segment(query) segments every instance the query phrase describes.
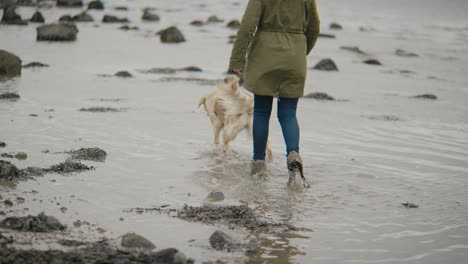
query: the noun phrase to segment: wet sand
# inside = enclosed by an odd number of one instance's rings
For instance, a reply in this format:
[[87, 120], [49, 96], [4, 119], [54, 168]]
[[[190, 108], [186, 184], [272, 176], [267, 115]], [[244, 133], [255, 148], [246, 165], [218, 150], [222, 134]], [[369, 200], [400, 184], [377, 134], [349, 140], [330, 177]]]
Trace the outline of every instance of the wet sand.
[[[222, 260], [231, 263], [466, 263], [468, 244], [468, 177], [468, 76], [468, 22], [451, 6], [425, 6], [430, 12], [420, 13], [410, 6], [402, 11], [388, 7], [380, 1], [374, 5], [364, 1], [340, 1], [318, 2], [322, 20], [322, 32], [336, 35], [336, 39], [320, 38], [308, 61], [311, 68], [323, 58], [331, 58], [338, 65], [339, 72], [308, 71], [306, 93], [323, 92], [335, 97], [335, 102], [301, 98], [298, 114], [301, 130], [301, 152], [311, 188], [301, 191], [288, 190], [284, 153], [285, 149], [276, 117], [271, 118], [271, 142], [275, 157], [266, 179], [250, 178], [248, 172], [252, 144], [242, 135], [236, 140], [227, 154], [212, 145], [212, 131], [206, 114], [196, 107], [198, 98], [213, 88], [212, 80], [223, 79], [232, 45], [227, 42], [235, 31], [224, 26], [229, 20], [240, 18], [246, 1], [187, 1], [178, 0], [155, 4], [150, 1], [111, 1], [105, 11], [90, 11], [96, 22], [76, 24], [79, 30], [76, 42], [67, 43], [36, 42], [35, 26], [0, 26], [0, 48], [19, 55], [24, 64], [33, 61], [45, 62], [50, 67], [23, 69], [21, 78], [0, 84], [0, 92], [17, 92], [21, 97], [17, 102], [0, 101], [0, 141], [7, 143], [0, 153], [27, 152], [27, 160], [3, 158], [21, 168], [36, 166], [46, 168], [64, 161], [70, 155], [62, 152], [87, 147], [98, 147], [108, 152], [105, 162], [81, 161], [96, 169], [70, 175], [49, 173], [33, 180], [19, 182], [15, 187], [0, 185], [0, 210], [8, 216], [36, 215], [41, 212], [55, 216], [70, 229], [70, 237], [95, 241], [133, 232], [143, 235], [154, 243], [158, 250], [171, 247], [177, 248], [198, 262]], [[249, 205], [263, 220], [294, 226], [296, 230], [252, 231], [223, 224], [186, 221], [165, 213], [153, 212], [137, 213], [128, 209], [166, 206], [178, 210], [186, 205], [197, 206], [205, 205], [205, 198], [211, 191], [222, 191], [226, 199], [217, 205]], [[207, 239], [218, 228], [243, 243], [255, 243], [260, 246], [254, 253], [215, 251]], [[188, 41], [180, 44], [162, 44], [155, 32], [172, 25], [178, 26]], [[104, 24], [99, 21], [105, 13], [129, 18], [139, 31], [119, 31], [120, 24]], [[153, 74], [140, 72], [156, 67], [181, 68], [192, 65], [202, 68], [202, 72], [178, 72], [171, 74]], [[78, 14], [80, 9], [41, 9], [47, 22], [55, 21], [63, 14]], [[155, 23], [141, 22], [141, 8], [153, 5], [162, 20]], [[222, 23], [195, 27], [189, 24], [194, 19], [206, 20], [212, 14], [226, 20]], [[123, 70], [131, 72], [133, 78], [103, 77]], [[22, 6], [17, 12], [28, 19], [36, 9]], [[98, 112], [78, 111], [94, 107], [110, 108], [124, 111]], [[48, 243], [25, 243], [24, 248], [49, 249]], [[397, 48], [416, 53], [419, 57], [402, 57], [395, 54]], [[341, 46], [357, 46], [368, 55], [342, 50]], [[335, 20], [345, 27], [339, 31], [328, 30], [328, 25]], [[368, 58], [378, 59], [384, 65], [376, 66], [361, 63]], [[411, 98], [420, 94], [435, 94], [437, 100]], [[115, 11], [112, 6], [128, 5], [129, 11]], [[77, 228], [73, 223], [79, 219], [91, 223]], [[419, 208], [405, 208], [404, 202], [418, 204]], [[14, 202], [12, 207], [3, 206], [6, 198]], [[24, 198], [24, 203], [17, 202], [17, 196]], [[437, 13], [430, 20], [426, 14]]]

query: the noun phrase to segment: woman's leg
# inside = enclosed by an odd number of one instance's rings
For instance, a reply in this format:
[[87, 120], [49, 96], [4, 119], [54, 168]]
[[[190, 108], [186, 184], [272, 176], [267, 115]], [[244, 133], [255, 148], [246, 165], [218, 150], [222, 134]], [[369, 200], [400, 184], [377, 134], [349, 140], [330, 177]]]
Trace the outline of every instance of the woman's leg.
[[277, 114], [281, 126], [284, 139], [286, 146], [286, 155], [293, 151], [299, 152], [299, 142], [300, 134], [298, 122], [296, 116], [296, 111], [298, 102], [298, 98], [279, 98], [278, 103], [278, 110]]
[[269, 130], [269, 121], [271, 113], [273, 97], [269, 96], [254, 95], [254, 104], [253, 127], [253, 160], [265, 160], [265, 153], [268, 136]]

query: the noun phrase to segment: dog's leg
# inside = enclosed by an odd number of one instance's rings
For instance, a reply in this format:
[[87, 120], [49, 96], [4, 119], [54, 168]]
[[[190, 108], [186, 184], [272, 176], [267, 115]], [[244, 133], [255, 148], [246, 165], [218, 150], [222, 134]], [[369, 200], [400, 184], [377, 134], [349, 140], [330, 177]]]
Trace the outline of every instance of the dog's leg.
[[214, 139], [214, 144], [218, 145], [219, 143], [219, 136], [222, 128], [222, 124], [218, 123], [220, 122], [214, 121], [216, 122], [213, 122]]

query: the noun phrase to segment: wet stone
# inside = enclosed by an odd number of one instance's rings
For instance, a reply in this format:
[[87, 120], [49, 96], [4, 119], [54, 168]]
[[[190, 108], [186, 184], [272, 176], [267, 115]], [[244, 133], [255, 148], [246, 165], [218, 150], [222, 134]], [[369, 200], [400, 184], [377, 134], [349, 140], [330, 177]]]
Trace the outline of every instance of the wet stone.
[[57, 243], [63, 246], [70, 247], [77, 247], [88, 244], [85, 242], [74, 240], [60, 239], [62, 240], [58, 240]]
[[16, 13], [16, 8], [15, 6], [11, 6], [4, 9], [3, 12], [2, 18], [0, 22], [2, 23], [0, 24], [17, 25], [26, 25], [29, 23], [26, 21], [22, 20], [21, 16], [20, 15]]
[[104, 23], [127, 23], [130, 21], [126, 18], [119, 18], [115, 16], [111, 15], [104, 15], [102, 21]]
[[330, 59], [323, 59], [317, 64], [312, 68], [316, 70], [327, 71], [338, 71], [338, 69], [334, 61]]
[[62, 224], [53, 216], [48, 216], [43, 213], [38, 214], [40, 215], [34, 216], [29, 215], [25, 217], [9, 217], [0, 222], [0, 227], [21, 231], [30, 232], [50, 232], [60, 230], [64, 230], [66, 227]]
[[86, 11], [85, 11], [81, 13], [72, 17], [72, 21], [75, 22], [93, 22], [94, 20], [92, 16], [86, 13]]
[[160, 20], [160, 17], [156, 14], [155, 14], [148, 10], [143, 11], [142, 20], [147, 21], [154, 21], [156, 22]]
[[314, 92], [316, 93], [311, 93], [304, 96], [304, 98], [310, 98], [318, 100], [326, 100], [330, 101], [335, 100], [333, 97], [325, 93], [321, 92]]
[[343, 28], [343, 26], [338, 23], [334, 22], [330, 24], [329, 28], [333, 30], [342, 30]]
[[431, 94], [420, 94], [422, 95], [418, 95], [411, 97], [413, 98], [420, 99], [435, 100], [439, 98], [435, 95]]
[[151, 250], [157, 247], [152, 243], [152, 242], [141, 236], [134, 233], [129, 233], [122, 236], [121, 241], [121, 245], [124, 247], [129, 248], [140, 249]]
[[7, 146], [5, 142], [0, 142], [0, 148], [5, 148]]
[[156, 252], [154, 255], [154, 259], [155, 263], [179, 264], [184, 264], [188, 263], [186, 256], [181, 252], [177, 249], [173, 248], [169, 248]]
[[221, 19], [214, 15], [213, 15], [209, 17], [208, 16], [207, 23], [220, 23], [224, 21], [225, 20]]
[[323, 33], [319, 33], [319, 37], [322, 38], [334, 38], [332, 39], [336, 38], [336, 36], [332, 34]]
[[36, 11], [33, 15], [30, 20], [30, 22], [37, 23], [44, 23], [45, 21], [45, 20], [41, 12], [37, 11]]
[[30, 63], [23, 65], [22, 68], [34, 68], [45, 67], [49, 67], [49, 65], [44, 63], [38, 62], [30, 62]]
[[224, 194], [221, 192], [212, 192], [207, 196], [206, 200], [209, 201], [215, 202], [219, 201], [223, 201], [224, 199]]
[[132, 27], [128, 25], [124, 25], [124, 26], [119, 27], [119, 29], [127, 31], [130, 30], [139, 30], [139, 27], [135, 26]]
[[94, 169], [94, 167], [90, 166], [89, 168], [88, 166], [79, 162], [75, 161], [71, 159], [67, 159], [66, 161], [56, 165], [53, 165], [46, 171], [51, 172], [63, 174], [77, 173]]
[[[12, 53], [0, 49], [0, 81], [5, 81], [21, 75], [21, 59], [16, 55]], [[8, 99], [7, 98], [3, 98], [5, 94], [6, 96], [7, 95], [11, 93], [4, 93], [4, 94], [0, 94], [0, 100], [4, 99]]]
[[67, 153], [71, 154], [73, 159], [82, 160], [86, 160], [97, 161], [102, 162], [106, 160], [107, 154], [105, 151], [99, 148], [80, 148], [82, 149], [68, 151], [70, 152]]
[[202, 72], [202, 69], [198, 67], [194, 66], [187, 66], [189, 67], [185, 67], [179, 70], [182, 70], [180, 71], [196, 72]]
[[360, 47], [354, 46], [341, 46], [340, 49], [352, 52], [358, 54], [363, 55], [367, 54], [359, 48]]
[[95, 112], [93, 113], [100, 112], [121, 112], [126, 110], [125, 108], [121, 108], [105, 107], [91, 107], [89, 108], [83, 108], [79, 109], [79, 111], [84, 112]]
[[167, 28], [158, 32], [157, 34], [159, 34], [161, 42], [166, 43], [178, 43], [185, 42], [186, 40], [184, 36], [180, 30], [176, 27], [172, 26], [172, 27]]
[[8, 199], [4, 200], [3, 204], [7, 207], [10, 207], [14, 205], [12, 201]]
[[199, 20], [193, 20], [190, 24], [190, 25], [195, 26], [203, 26], [205, 23], [203, 21]]
[[102, 10], [104, 9], [104, 5], [101, 1], [97, 0], [98, 1], [93, 1], [89, 2], [88, 7], [88, 9]]
[[239, 20], [238, 20], [234, 19], [236, 20], [231, 20], [226, 26], [229, 28], [234, 29], [238, 29], [240, 27], [240, 23]]
[[417, 208], [420, 206], [409, 202], [405, 202], [407, 203], [402, 203], [403, 206], [407, 208]]
[[215, 231], [210, 237], [209, 240], [210, 244], [214, 249], [222, 251], [223, 250], [232, 251], [242, 246], [241, 245], [240, 243], [236, 241], [224, 232], [217, 230], [219, 231]]
[[363, 61], [363, 63], [371, 65], [374, 65], [379, 66], [383, 64], [379, 61], [375, 59], [370, 59]]
[[116, 73], [115, 72], [114, 76], [125, 78], [132, 78], [133, 76], [130, 72], [126, 71], [120, 71]]
[[24, 174], [31, 176], [42, 176], [46, 174], [48, 172], [45, 169], [37, 167], [32, 166], [30, 167], [25, 168], [27, 169], [23, 169], [20, 171]]
[[3, 180], [12, 181], [19, 180], [21, 177], [20, 172], [16, 166], [8, 161], [0, 160], [0, 179]]
[[78, 31], [77, 27], [73, 24], [65, 23], [56, 23], [54, 24], [49, 24], [43, 25], [37, 28], [37, 36], [36, 40], [39, 41], [75, 41], [77, 36]]

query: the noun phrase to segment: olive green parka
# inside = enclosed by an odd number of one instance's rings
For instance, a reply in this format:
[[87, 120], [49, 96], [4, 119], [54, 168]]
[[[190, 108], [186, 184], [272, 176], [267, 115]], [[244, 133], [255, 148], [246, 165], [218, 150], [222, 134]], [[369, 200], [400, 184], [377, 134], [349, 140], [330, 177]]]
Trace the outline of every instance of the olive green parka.
[[306, 58], [316, 43], [319, 33], [320, 24], [315, 0], [249, 0], [233, 47], [228, 70], [242, 69], [245, 79], [244, 87], [253, 93], [259, 95], [276, 96], [290, 98], [298, 98], [303, 96], [307, 69], [307, 62]]

